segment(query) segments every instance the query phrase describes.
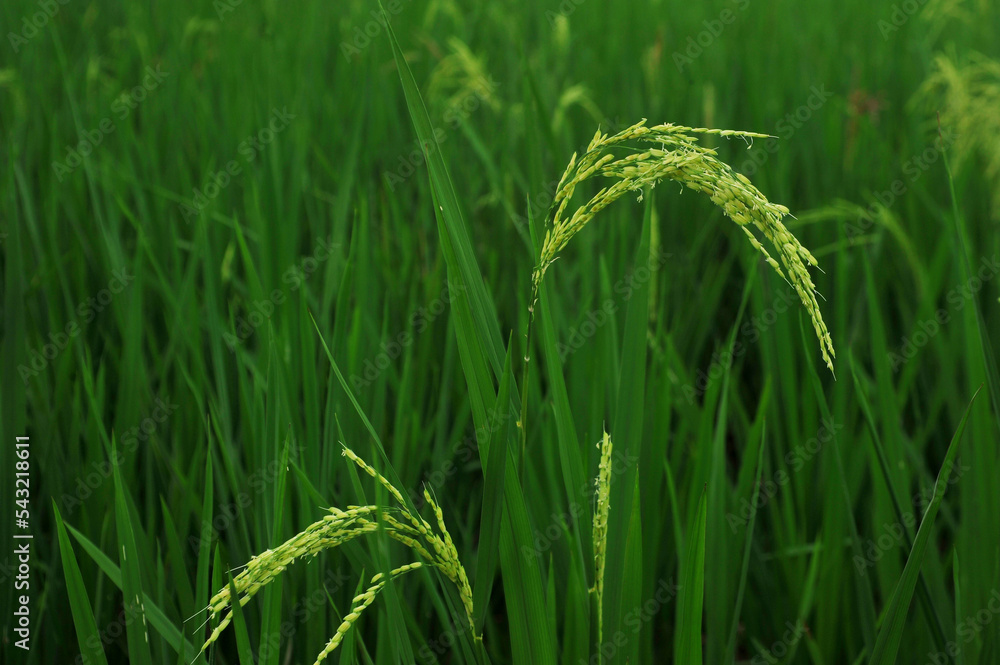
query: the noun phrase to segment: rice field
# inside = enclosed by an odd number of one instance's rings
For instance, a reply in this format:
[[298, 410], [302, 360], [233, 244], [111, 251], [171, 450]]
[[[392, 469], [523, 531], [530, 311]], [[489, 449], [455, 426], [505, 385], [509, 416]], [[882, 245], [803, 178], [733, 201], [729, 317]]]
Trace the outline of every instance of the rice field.
[[11, 0], [0, 5], [0, 278], [3, 282], [0, 495], [0, 663], [283, 665], [305, 663], [522, 665], [749, 664], [990, 665], [1000, 661], [1000, 459], [1000, 6], [986, 0], [794, 3], [789, 0], [472, 2], [440, 0], [137, 3]]

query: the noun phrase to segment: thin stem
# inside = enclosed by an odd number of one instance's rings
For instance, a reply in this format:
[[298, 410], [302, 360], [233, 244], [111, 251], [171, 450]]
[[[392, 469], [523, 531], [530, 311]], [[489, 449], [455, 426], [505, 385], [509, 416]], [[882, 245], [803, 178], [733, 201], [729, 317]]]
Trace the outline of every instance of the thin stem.
[[519, 423], [520, 433], [520, 452], [518, 460], [518, 472], [519, 478], [523, 477], [524, 461], [526, 450], [526, 424], [528, 396], [528, 387], [531, 347], [535, 306], [538, 300], [539, 286], [533, 275], [533, 284], [528, 309], [529, 317], [527, 325], [525, 349], [521, 391], [521, 411]]

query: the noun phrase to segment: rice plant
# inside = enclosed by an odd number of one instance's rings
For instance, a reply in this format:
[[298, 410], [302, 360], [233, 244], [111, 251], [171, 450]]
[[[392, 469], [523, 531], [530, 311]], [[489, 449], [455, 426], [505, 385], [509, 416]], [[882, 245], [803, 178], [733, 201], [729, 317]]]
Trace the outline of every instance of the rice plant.
[[[708, 134], [746, 139], [768, 138], [760, 134], [722, 130], [694, 129], [672, 125], [646, 126], [644, 120], [610, 137], [598, 131], [580, 159], [574, 153], [557, 187], [551, 228], [547, 228], [539, 260], [532, 277], [532, 300], [533, 304], [546, 271], [569, 242], [595, 215], [628, 192], [639, 192], [664, 180], [672, 180], [706, 194], [736, 222], [772, 268], [795, 288], [809, 313], [827, 365], [832, 371], [833, 344], [821, 315], [806, 264], [817, 265], [816, 259], [780, 224], [788, 209], [771, 203], [744, 177], [716, 158], [716, 151], [699, 146], [692, 134]], [[358, 536], [379, 530], [374, 518], [379, 506], [351, 506], [344, 510], [330, 508], [331, 514], [278, 547], [252, 559], [234, 581], [243, 605], [259, 590], [297, 560], [342, 545]], [[409, 512], [399, 490], [346, 446], [343, 453], [384, 487], [396, 501], [399, 519], [388, 512], [382, 514], [386, 534], [406, 546], [439, 569], [458, 589], [474, 639], [481, 640], [475, 629], [472, 590], [453, 542], [445, 526], [442, 510], [425, 490], [425, 498], [433, 508], [441, 535], [434, 534], [430, 524]], [[603, 438], [592, 531], [595, 561], [595, 581], [591, 591], [596, 601], [597, 643], [602, 644], [602, 617], [606, 537], [610, 496], [612, 443], [607, 432]], [[355, 621], [388, 581], [377, 575], [368, 591], [352, 599], [352, 609], [318, 659], [317, 664], [334, 650]], [[567, 218], [565, 212], [577, 187], [595, 175], [618, 179], [616, 183], [604, 188]], [[232, 621], [231, 592], [227, 586], [212, 597], [209, 607], [212, 619], [227, 612], [201, 649], [207, 648]], [[660, 146], [615, 159], [612, 149], [626, 147], [629, 141]], [[754, 226], [777, 250], [783, 264], [776, 262], [746, 226]], [[419, 561], [393, 570], [388, 577], [396, 578], [422, 565]], [[523, 412], [519, 428], [526, 430]], [[527, 386], [527, 362], [524, 382]]]
[[212, 598], [208, 606], [209, 620], [221, 619], [200, 650], [205, 651], [231, 623], [234, 613], [233, 602], [245, 605], [260, 591], [298, 560], [315, 557], [323, 551], [336, 548], [360, 536], [380, 531], [409, 548], [423, 560], [393, 568], [386, 577], [381, 572], [372, 577], [368, 588], [352, 599], [351, 609], [316, 660], [317, 665], [325, 659], [339, 646], [347, 632], [388, 582], [426, 565], [433, 565], [456, 586], [474, 636], [472, 594], [466, 573], [444, 521], [443, 511], [425, 489], [425, 499], [434, 512], [437, 528], [421, 517], [410, 512], [399, 490], [345, 445], [343, 455], [378, 482], [399, 504], [393, 508], [374, 506], [349, 506], [343, 510], [333, 507], [329, 509], [330, 514], [279, 546], [252, 558], [234, 579], [235, 599], [229, 586], [220, 589]]
[[1000, 473], [998, 149], [1000, 9], [994, 0], [795, 1], [474, 3], [461, 0], [117, 3], [11, 0], [0, 4], [0, 273], [2, 357], [0, 476], [0, 663], [283, 665], [297, 663], [380, 665], [892, 664], [993, 665], [1000, 655]]

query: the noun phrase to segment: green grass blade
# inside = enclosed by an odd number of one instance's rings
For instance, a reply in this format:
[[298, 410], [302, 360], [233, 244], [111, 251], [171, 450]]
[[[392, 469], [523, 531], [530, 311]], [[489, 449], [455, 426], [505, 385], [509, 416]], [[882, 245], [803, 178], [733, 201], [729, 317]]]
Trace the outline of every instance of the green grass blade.
[[[246, 621], [241, 602], [235, 602], [230, 605], [232, 605], [234, 617], [233, 622], [236, 638], [239, 659], [240, 665], [255, 665], [253, 654], [251, 647]], [[227, 572], [230, 594], [230, 598], [240, 599], [240, 595], [237, 590], [231, 570]]]
[[[550, 301], [553, 297], [553, 278], [543, 283], [539, 300], [536, 306], [539, 318], [540, 344], [551, 392], [552, 407], [555, 418], [560, 466], [568, 504], [574, 506], [588, 500], [587, 494], [581, 494], [581, 488], [590, 487], [585, 471], [586, 463], [581, 450], [558, 348], [557, 337]], [[575, 532], [580, 536], [578, 540], [580, 561], [593, 562], [593, 547], [590, 524], [580, 522], [571, 510]], [[588, 565], [583, 572], [583, 578], [588, 580], [588, 587], [593, 584], [593, 567]]]
[[[746, 531], [738, 589], [724, 661], [727, 665], [734, 662], [736, 650], [736, 640], [749, 566], [754, 530], [758, 510], [751, 511]], [[754, 490], [751, 505], [758, 505], [763, 467], [763, 462], [766, 445], [766, 419], [762, 428], [760, 443], [758, 447], [757, 468], [754, 484]]]
[[500, 424], [491, 431], [487, 465], [484, 469], [484, 484], [480, 526], [480, 535], [476, 578], [473, 593], [476, 632], [481, 634], [494, 581], [503, 509], [503, 494], [508, 452], [507, 443], [511, 436], [510, 425], [511, 418], [505, 412], [510, 406], [510, 396], [512, 382], [512, 361], [513, 347], [509, 346], [493, 414], [494, 420]]
[[127, 623], [126, 630], [130, 663], [137, 665], [152, 665], [141, 577], [139, 552], [125, 497], [125, 490], [121, 475], [116, 443], [112, 436], [112, 446], [115, 492], [115, 503], [114, 507], [119, 546], [121, 553], [122, 584], [123, 602], [127, 616], [132, 617], [131, 621]]
[[106, 657], [101, 645], [101, 641], [87, 591], [61, 515], [53, 499], [53, 509], [57, 530], [59, 547], [70, 605], [70, 609], [76, 629], [77, 639], [84, 665], [107, 665]]
[[[214, 492], [214, 483], [211, 430], [212, 419], [206, 421], [209, 439], [205, 454], [204, 489], [200, 519], [197, 531], [197, 557], [195, 598], [199, 608], [203, 607], [208, 604], [210, 597], [210, 587], [211, 549], [213, 538]], [[199, 653], [199, 660], [206, 662], [204, 657]], [[194, 625], [198, 625], [200, 621], [193, 621]], [[196, 640], [201, 641], [201, 637], [195, 636]]]
[[[853, 355], [849, 351], [849, 363], [858, 400], [865, 417], [876, 452], [880, 470], [893, 506], [897, 521], [903, 532], [903, 541], [912, 552], [913, 541], [907, 524], [902, 506], [898, 498], [886, 454], [883, 446], [866, 396], [858, 378]], [[938, 651], [946, 654], [949, 662], [953, 662], [951, 655], [947, 652], [943, 624], [931, 599], [927, 584], [919, 567], [917, 571], [917, 596]]]
[[[972, 297], [974, 308], [979, 329], [979, 336], [995, 421], [1000, 431], [1000, 368], [997, 363], [991, 340], [992, 338], [987, 327], [983, 314], [982, 308], [977, 297]], [[963, 218], [959, 209], [952, 172], [947, 155], [942, 155], [947, 174], [957, 246], [960, 252], [964, 279], [968, 280], [972, 278], [973, 273], [966, 247]]]
[[[620, 451], [626, 461], [623, 471], [612, 481], [608, 522], [603, 612], [604, 635], [614, 635], [626, 629], [624, 625], [625, 614], [640, 603], [640, 598], [625, 597], [625, 589], [634, 588], [625, 577], [632, 576], [642, 580], [642, 569], [626, 567], [628, 532], [631, 524], [632, 498], [638, 471], [636, 460], [640, 459], [645, 391], [649, 279], [635, 288], [628, 302], [617, 401], [611, 435], [616, 451]], [[654, 199], [652, 191], [647, 191], [641, 240], [635, 255], [635, 265], [644, 265], [648, 261]], [[619, 649], [608, 660], [609, 665], [619, 665], [625, 663], [630, 652], [634, 653], [638, 646], [633, 639], [627, 649]]]
[[707, 515], [707, 488], [702, 491], [696, 518], [686, 536], [685, 554], [680, 582], [680, 592], [677, 615], [674, 648], [674, 662], [680, 665], [702, 665], [702, 617], [704, 597], [705, 562], [705, 546]]
[[420, 145], [425, 147], [424, 152], [435, 204], [435, 214], [443, 221], [454, 250], [456, 261], [454, 265], [460, 272], [469, 294], [476, 327], [483, 342], [484, 351], [496, 376], [501, 375], [503, 359], [503, 346], [495, 311], [477, 262], [455, 190], [430, 118], [416, 82], [389, 22], [389, 16], [379, 2], [388, 37], [400, 77], [410, 116], [415, 128]]
[[964, 431], [973, 404], [979, 391], [977, 389], [949, 445], [934, 486], [933, 494], [923, 516], [902, 574], [886, 609], [881, 628], [878, 634], [870, 665], [891, 665], [895, 663], [899, 646], [902, 639], [909, 606], [918, 581], [920, 571], [928, 545], [931, 541], [935, 518], [941, 505], [958, 450], [958, 444]]
[[[143, 602], [145, 613], [150, 625], [156, 630], [177, 653], [183, 652], [186, 662], [191, 663], [200, 652], [184, 636], [174, 623], [169, 620], [166, 615], [152, 600], [148, 595], [144, 595]], [[67, 529], [115, 586], [122, 589], [122, 573], [118, 566], [91, 541], [73, 527], [67, 524]]]
[[[839, 441], [835, 432], [833, 432], [832, 448], [837, 474], [837, 483], [844, 501], [844, 510], [851, 540], [853, 561], [865, 561], [860, 533], [854, 515], [854, 507], [849, 488]], [[870, 579], [867, 575], [857, 574], [852, 575], [859, 612], [862, 634], [865, 644], [865, 653], [870, 654], [874, 648], [877, 613]], [[818, 373], [812, 363], [806, 363], [822, 417], [829, 422], [834, 422]], [[805, 326], [800, 318], [800, 333], [804, 343], [807, 341]]]

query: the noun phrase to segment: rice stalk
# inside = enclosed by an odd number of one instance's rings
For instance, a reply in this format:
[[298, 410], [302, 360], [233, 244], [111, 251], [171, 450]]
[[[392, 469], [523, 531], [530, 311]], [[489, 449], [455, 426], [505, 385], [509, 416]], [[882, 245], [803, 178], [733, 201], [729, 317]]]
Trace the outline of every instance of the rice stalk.
[[[425, 496], [435, 513], [437, 528], [408, 509], [399, 490], [366, 462], [345, 446], [342, 454], [375, 479], [389, 492], [400, 506], [389, 508], [372, 505], [347, 507], [344, 511], [334, 506], [328, 509], [330, 513], [274, 549], [269, 549], [254, 557], [233, 581], [240, 605], [244, 607], [257, 592], [275, 579], [290, 565], [304, 557], [314, 557], [322, 551], [337, 547], [357, 537], [383, 529], [388, 536], [411, 549], [429, 565], [436, 567], [457, 587], [474, 639], [481, 640], [475, 633], [471, 589], [466, 572], [460, 561], [457, 550], [444, 522], [443, 511], [425, 489]], [[354, 599], [351, 611], [318, 658], [317, 664], [337, 647], [360, 613], [372, 603], [387, 581], [379, 574], [372, 578], [372, 587]], [[212, 597], [208, 606], [209, 619], [222, 619], [201, 648], [203, 653], [232, 621], [233, 613], [230, 586], [225, 586]], [[419, 562], [393, 569], [389, 575], [393, 578], [425, 565]], [[382, 524], [377, 520], [381, 511]]]
[[[714, 149], [698, 144], [698, 135], [741, 138], [749, 143], [755, 138], [770, 138], [766, 135], [750, 132], [696, 128], [667, 124], [648, 127], [643, 120], [613, 135], [604, 134], [598, 129], [583, 155], [573, 154], [558, 184], [548, 216], [550, 220], [532, 276], [522, 389], [520, 429], [522, 458], [526, 440], [527, 390], [534, 309], [545, 274], [564, 248], [598, 213], [626, 194], [643, 190], [665, 180], [676, 181], [689, 188], [706, 194], [741, 228], [750, 243], [779, 275], [794, 288], [810, 317], [824, 362], [832, 373], [835, 354], [831, 336], [820, 311], [816, 288], [806, 266], [818, 266], [816, 259], [785, 227], [781, 220], [790, 213], [787, 207], [772, 203], [744, 176], [719, 159]], [[573, 209], [570, 205], [576, 190], [582, 183], [597, 176], [613, 179], [612, 184], [603, 187], [585, 203]], [[777, 260], [761, 243], [754, 231], [766, 239], [777, 255]]]

